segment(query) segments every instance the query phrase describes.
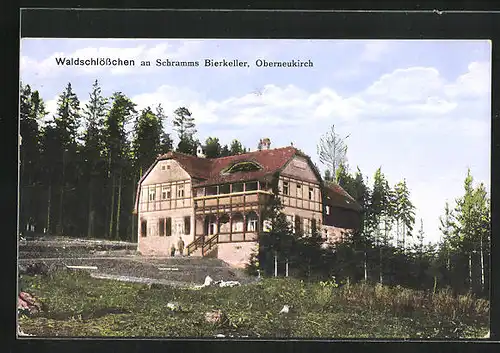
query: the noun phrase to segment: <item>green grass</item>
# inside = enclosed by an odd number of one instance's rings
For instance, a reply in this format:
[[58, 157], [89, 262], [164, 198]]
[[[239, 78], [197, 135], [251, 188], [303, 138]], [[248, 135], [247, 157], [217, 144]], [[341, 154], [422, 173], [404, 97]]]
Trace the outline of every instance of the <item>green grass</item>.
[[[229, 288], [205, 288], [198, 290], [158, 286], [149, 289], [146, 285], [95, 279], [84, 273], [59, 272], [49, 277], [23, 277], [21, 288], [37, 296], [43, 304], [43, 312], [31, 317], [21, 316], [19, 320], [22, 330], [26, 333], [42, 336], [102, 336], [135, 337], [139, 336], [160, 337], [213, 337], [217, 334], [256, 337], [341, 338], [466, 338], [482, 337], [488, 332], [489, 320], [489, 302], [469, 295], [455, 297], [445, 290], [434, 295], [403, 288], [361, 284], [339, 287], [333, 283], [308, 283], [293, 279], [266, 279], [251, 285]], [[220, 325], [205, 323], [205, 312], [213, 309], [222, 309], [227, 319]], [[166, 307], [167, 302], [180, 303], [181, 310], [173, 312]], [[278, 314], [284, 304], [291, 305], [291, 312], [287, 315]]]

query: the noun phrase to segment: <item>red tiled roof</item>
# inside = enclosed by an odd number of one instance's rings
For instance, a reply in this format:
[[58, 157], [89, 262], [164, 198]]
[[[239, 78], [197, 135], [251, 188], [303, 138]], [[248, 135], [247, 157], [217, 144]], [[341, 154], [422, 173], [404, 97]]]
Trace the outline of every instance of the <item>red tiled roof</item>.
[[352, 209], [357, 211], [361, 211], [361, 207], [354, 198], [345, 191], [341, 186], [334, 182], [329, 181], [325, 182], [325, 187], [327, 202], [328, 203], [334, 206], [339, 207]]
[[[242, 181], [259, 180], [263, 180], [279, 171], [296, 155], [302, 156], [309, 159], [308, 156], [296, 148], [290, 146], [287, 147], [250, 152], [244, 154], [226, 157], [214, 158], [202, 158], [178, 152], [169, 152], [163, 155], [158, 156], [156, 161], [144, 174], [139, 182], [140, 185], [159, 160], [174, 159], [181, 165], [192, 178], [197, 179], [196, 186], [205, 186]], [[325, 182], [326, 196], [332, 205], [357, 210], [362, 209], [353, 198], [342, 188], [338, 184], [331, 182]], [[243, 161], [256, 163], [263, 168], [256, 171], [244, 171], [225, 174], [223, 171], [235, 164]], [[311, 162], [311, 166], [322, 180], [315, 166]]]
[[[264, 178], [278, 171], [285, 166], [288, 161], [296, 154], [302, 153], [293, 147], [286, 147], [274, 149], [256, 151], [234, 156], [215, 158], [201, 158], [176, 152], [170, 152], [157, 158], [160, 160], [165, 159], [174, 159], [179, 162], [184, 169], [193, 177], [202, 180], [196, 185], [210, 185], [240, 181], [256, 180]], [[237, 172], [229, 174], [221, 173], [227, 168], [241, 161], [251, 161], [256, 163], [262, 167], [261, 170], [245, 172]]]
[[200, 179], [206, 179], [210, 178], [210, 174], [212, 167], [212, 161], [209, 159], [201, 158], [194, 156], [182, 153], [176, 152], [170, 152], [159, 156], [156, 160], [174, 159], [185, 169], [188, 174], [195, 178]]

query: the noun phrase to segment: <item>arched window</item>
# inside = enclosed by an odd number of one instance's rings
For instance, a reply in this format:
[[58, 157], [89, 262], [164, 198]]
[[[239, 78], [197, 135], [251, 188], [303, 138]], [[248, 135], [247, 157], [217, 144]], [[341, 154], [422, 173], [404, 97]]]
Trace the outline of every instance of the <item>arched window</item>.
[[222, 171], [223, 174], [229, 174], [239, 172], [244, 172], [257, 171], [263, 168], [258, 163], [251, 161], [241, 161], [234, 164]]
[[239, 212], [232, 215], [232, 232], [243, 232], [244, 224], [243, 215]]
[[252, 211], [248, 213], [246, 217], [247, 223], [246, 231], [251, 232], [258, 232], [258, 218], [257, 214], [253, 211]]

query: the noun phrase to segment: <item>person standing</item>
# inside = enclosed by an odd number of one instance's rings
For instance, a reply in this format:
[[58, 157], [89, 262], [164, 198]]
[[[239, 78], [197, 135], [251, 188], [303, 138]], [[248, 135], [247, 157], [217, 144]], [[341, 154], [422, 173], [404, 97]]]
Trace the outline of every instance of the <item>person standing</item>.
[[184, 252], [184, 242], [182, 238], [183, 237], [179, 237], [178, 243], [177, 244], [178, 250], [180, 255], [183, 256]]

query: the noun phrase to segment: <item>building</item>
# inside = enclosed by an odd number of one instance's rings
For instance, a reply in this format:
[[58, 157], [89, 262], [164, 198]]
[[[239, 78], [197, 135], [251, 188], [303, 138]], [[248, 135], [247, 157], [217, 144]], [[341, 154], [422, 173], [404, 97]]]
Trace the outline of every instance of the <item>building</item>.
[[186, 253], [195, 256], [210, 256], [219, 258], [234, 266], [241, 267], [247, 263], [251, 252], [258, 246], [259, 232], [266, 231], [266, 223], [262, 218], [262, 212], [272, 193], [272, 184], [277, 180], [285, 214], [294, 227], [301, 227], [307, 235], [314, 224], [324, 233], [325, 240], [338, 241], [343, 229], [353, 229], [359, 226], [359, 206], [339, 185], [324, 183], [319, 172], [308, 156], [293, 147], [271, 149], [269, 139], [265, 139], [258, 151], [222, 158], [204, 158], [201, 150], [194, 156], [173, 152], [160, 155], [139, 181], [135, 210], [138, 215], [138, 251], [145, 255], [169, 255], [171, 247], [176, 245], [180, 236], [186, 245]]

